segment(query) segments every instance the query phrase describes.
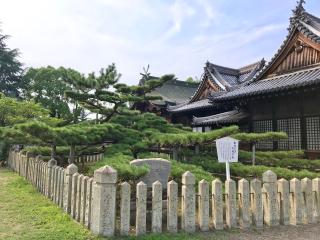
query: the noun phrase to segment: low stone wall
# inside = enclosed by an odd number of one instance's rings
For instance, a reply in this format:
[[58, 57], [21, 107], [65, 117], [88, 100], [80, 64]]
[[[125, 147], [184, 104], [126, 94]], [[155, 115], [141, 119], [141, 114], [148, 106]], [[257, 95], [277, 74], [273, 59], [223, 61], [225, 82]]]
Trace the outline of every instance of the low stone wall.
[[[168, 232], [175, 233], [180, 230], [187, 232], [219, 230], [226, 228], [232, 228], [236, 227], [247, 228], [252, 226], [260, 228], [265, 226], [290, 225], [316, 223], [320, 221], [320, 177], [312, 180], [305, 178], [301, 180], [295, 179], [290, 180], [280, 179], [271, 171], [267, 171], [263, 175], [262, 181], [258, 179], [254, 179], [249, 182], [245, 178], [238, 181], [228, 180], [224, 184], [217, 178], [210, 184], [204, 180], [200, 181], [196, 188], [194, 175], [190, 172], [183, 173], [181, 187], [174, 181], [167, 182], [167, 190], [163, 192], [163, 185], [158, 181], [153, 184], [150, 190], [144, 182], [139, 182], [135, 187], [126, 182], [117, 183], [117, 172], [110, 167], [106, 166], [96, 170], [93, 179], [79, 174], [77, 166], [71, 163], [65, 170], [57, 166], [53, 159], [47, 163], [43, 162], [40, 157], [32, 159], [17, 152], [9, 152], [8, 166], [18, 172], [28, 180], [49, 198], [61, 207], [76, 220], [89, 228], [93, 233], [105, 236], [124, 235]], [[136, 201], [135, 218], [135, 223], [130, 222], [131, 206], [132, 201]], [[151, 191], [151, 205], [148, 197], [148, 191]], [[164, 202], [167, 203], [165, 211], [163, 207]], [[130, 193], [135, 192], [135, 197]]]
[[88, 155], [84, 155], [76, 157], [75, 162], [76, 163], [83, 163], [96, 162], [102, 160], [104, 155], [103, 153], [98, 153], [96, 154]]

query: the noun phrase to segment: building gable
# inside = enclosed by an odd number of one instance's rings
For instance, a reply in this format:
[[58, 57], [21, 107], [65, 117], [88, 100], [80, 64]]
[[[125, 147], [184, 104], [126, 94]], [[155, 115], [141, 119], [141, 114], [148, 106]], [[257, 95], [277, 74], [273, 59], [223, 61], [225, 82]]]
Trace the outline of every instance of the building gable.
[[261, 77], [262, 79], [270, 77], [302, 68], [316, 64], [320, 63], [320, 44], [314, 42], [308, 38], [298, 31], [296, 31], [283, 49], [281, 53], [274, 62], [270, 65], [268, 69]]

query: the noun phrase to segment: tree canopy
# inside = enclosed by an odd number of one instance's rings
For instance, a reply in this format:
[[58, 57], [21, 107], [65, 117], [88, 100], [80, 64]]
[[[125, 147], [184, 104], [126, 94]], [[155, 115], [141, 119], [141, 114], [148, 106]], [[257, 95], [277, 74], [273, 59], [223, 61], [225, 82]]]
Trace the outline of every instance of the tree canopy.
[[8, 96], [14, 97], [18, 97], [20, 94], [20, 90], [23, 88], [24, 84], [22, 77], [23, 70], [22, 63], [18, 60], [19, 54], [18, 49], [12, 49], [8, 47], [6, 42], [10, 36], [6, 35], [3, 35], [0, 29], [0, 91]]
[[155, 88], [160, 86], [165, 82], [175, 78], [173, 75], [165, 75], [159, 79], [153, 79], [145, 82], [143, 85], [131, 86], [118, 82], [121, 76], [117, 70], [115, 64], [113, 64], [104, 69], [101, 69], [98, 75], [94, 73], [89, 74], [87, 77], [83, 76], [80, 78], [73, 76], [75, 75], [67, 74], [66, 82], [71, 86], [72, 90], [65, 91], [66, 96], [71, 99], [78, 102], [85, 108], [92, 112], [99, 114], [101, 123], [110, 121], [112, 117], [118, 114], [128, 114], [128, 107], [129, 103], [133, 103], [151, 100], [161, 99], [161, 97], [155, 96], [148, 96], [147, 94], [154, 90]]
[[33, 99], [36, 103], [40, 103], [44, 107], [49, 110], [50, 116], [65, 120], [66, 123], [73, 122], [71, 123], [76, 123], [80, 120], [84, 119], [86, 115], [84, 109], [80, 107], [77, 101], [71, 101], [64, 96], [65, 91], [72, 89], [64, 80], [67, 76], [71, 76], [76, 79], [83, 77], [80, 73], [72, 69], [67, 69], [62, 67], [56, 68], [49, 66], [48, 67], [34, 68], [29, 68], [24, 76], [24, 81], [28, 83], [28, 84], [24, 90], [24, 95], [26, 99]]

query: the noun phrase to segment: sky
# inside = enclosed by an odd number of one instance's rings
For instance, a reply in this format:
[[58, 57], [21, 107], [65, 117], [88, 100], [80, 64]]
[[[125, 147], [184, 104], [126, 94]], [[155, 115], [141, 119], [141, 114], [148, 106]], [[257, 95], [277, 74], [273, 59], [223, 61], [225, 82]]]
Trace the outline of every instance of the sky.
[[[24, 63], [24, 67], [61, 66], [73, 68], [83, 73], [98, 71], [112, 63], [116, 64], [118, 70], [122, 75], [121, 82], [129, 84], [138, 84], [143, 67], [150, 65], [150, 73], [155, 76], [160, 76], [166, 74], [175, 74], [178, 79], [184, 80], [189, 77], [200, 78], [206, 61], [225, 66], [237, 68], [264, 58], [269, 61], [286, 36], [292, 9], [296, 6], [296, 0], [162, 0], [0, 0], [0, 28], [3, 33], [11, 36], [8, 42], [9, 47], [20, 49], [20, 61]], [[305, 8], [309, 12], [320, 17], [320, 0], [306, 0]]]

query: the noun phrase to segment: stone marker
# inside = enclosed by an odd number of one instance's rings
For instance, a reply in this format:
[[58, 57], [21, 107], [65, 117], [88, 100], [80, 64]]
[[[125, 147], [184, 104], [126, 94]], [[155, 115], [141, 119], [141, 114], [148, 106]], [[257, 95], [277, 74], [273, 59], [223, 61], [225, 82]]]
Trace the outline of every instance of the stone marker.
[[237, 226], [237, 222], [236, 203], [236, 184], [234, 180], [230, 179], [225, 181], [225, 185], [226, 201], [226, 223], [228, 228], [232, 228]]
[[146, 233], [146, 218], [147, 190], [147, 186], [144, 182], [140, 182], [137, 184], [136, 197], [136, 236], [138, 236]]
[[279, 194], [278, 198], [280, 215], [280, 223], [284, 225], [289, 225], [290, 223], [290, 211], [289, 192], [289, 182], [285, 179], [281, 178], [283, 179], [278, 180], [278, 190]]
[[222, 230], [224, 226], [223, 219], [223, 203], [222, 186], [222, 182], [218, 179], [216, 179], [212, 181], [212, 218], [213, 224], [216, 230]]
[[302, 204], [303, 198], [302, 200], [301, 183], [299, 179], [295, 178], [291, 180], [290, 181], [290, 191], [291, 195], [290, 196], [291, 214], [290, 223], [293, 225], [297, 225], [302, 223]]
[[198, 218], [199, 226], [201, 231], [208, 231], [209, 229], [209, 185], [207, 181], [203, 180], [201, 180], [198, 184], [198, 192], [199, 190], [198, 202], [199, 214], [198, 213], [199, 220]]
[[178, 204], [178, 184], [174, 181], [172, 180], [167, 184], [168, 188], [167, 193], [167, 230], [171, 233], [176, 233], [177, 231], [177, 224], [178, 218], [177, 214]]
[[138, 166], [142, 166], [144, 165], [148, 166], [150, 170], [148, 174], [139, 179], [139, 181], [143, 181], [148, 186], [146, 187], [151, 188], [153, 183], [157, 181], [161, 181], [160, 182], [165, 189], [166, 189], [169, 176], [171, 169], [171, 165], [170, 161], [159, 158], [152, 158], [150, 159], [137, 159], [130, 162], [130, 165]]
[[105, 166], [95, 170], [94, 174], [92, 190], [92, 210], [91, 229], [93, 233], [109, 237], [114, 236], [115, 230], [116, 208], [116, 193], [117, 171], [109, 166]]
[[313, 222], [315, 222], [320, 221], [320, 178], [316, 178], [312, 180], [312, 189], [314, 193], [314, 209]]
[[125, 236], [129, 235], [130, 227], [130, 204], [131, 188], [130, 184], [126, 182], [124, 182], [121, 184], [121, 188], [120, 197], [121, 195], [120, 204], [120, 234], [121, 236]]
[[250, 202], [249, 197], [250, 193], [249, 186], [249, 182], [245, 179], [241, 179], [238, 183], [239, 203], [239, 210], [240, 220], [239, 222], [241, 227], [244, 228], [248, 228], [250, 225]]
[[162, 231], [162, 186], [160, 182], [161, 181], [157, 181], [153, 183], [152, 192], [152, 232], [155, 233], [161, 233]]
[[252, 220], [253, 224], [258, 228], [264, 227], [263, 226], [263, 209], [262, 200], [261, 181], [257, 179], [253, 179], [250, 183], [251, 202]]
[[301, 180], [301, 185], [303, 196], [303, 222], [304, 224], [313, 223], [313, 208], [314, 204], [313, 203], [314, 195], [312, 191], [312, 182], [309, 178], [305, 178]]
[[271, 171], [269, 170], [265, 172], [264, 172], [262, 176], [263, 180], [263, 201], [264, 217], [264, 221], [267, 226], [275, 226], [279, 225], [279, 217], [278, 196], [277, 175]]
[[77, 171], [78, 173], [78, 168], [76, 165], [72, 164], [70, 164], [66, 169], [65, 171], [64, 180], [63, 200], [63, 205], [64, 211], [68, 213], [69, 215], [71, 212], [71, 203], [72, 185], [72, 177]]
[[195, 205], [195, 185], [194, 187], [195, 182], [195, 178], [193, 174], [191, 172], [187, 171], [182, 176], [182, 199], [181, 228], [185, 231], [191, 233], [195, 232], [195, 210], [196, 212]]

